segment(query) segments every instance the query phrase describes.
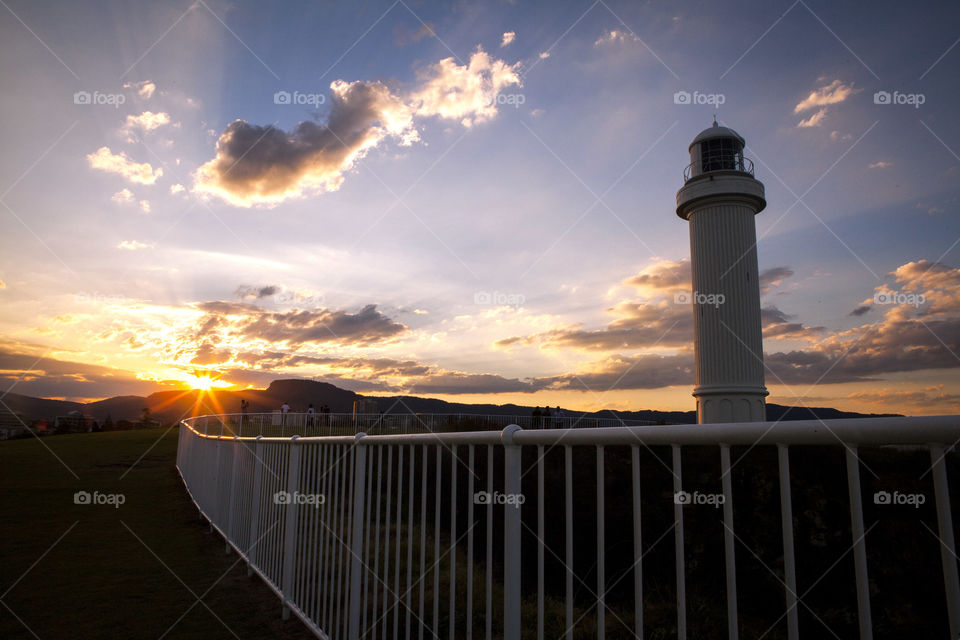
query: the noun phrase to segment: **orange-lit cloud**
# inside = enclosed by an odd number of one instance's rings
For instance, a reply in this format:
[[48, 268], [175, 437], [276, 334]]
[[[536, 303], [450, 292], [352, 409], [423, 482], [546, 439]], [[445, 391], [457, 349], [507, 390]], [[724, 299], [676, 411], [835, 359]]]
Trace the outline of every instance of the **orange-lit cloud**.
[[855, 89], [852, 83], [848, 85], [838, 79], [834, 79], [833, 81], [814, 90], [805, 98], [796, 105], [794, 109], [794, 113], [799, 113], [811, 109], [844, 102], [851, 96], [860, 91], [859, 89]]
[[103, 146], [93, 153], [87, 155], [87, 160], [91, 168], [120, 175], [130, 182], [147, 185], [153, 185], [157, 179], [163, 175], [163, 170], [159, 168], [155, 169], [148, 163], [138, 163], [132, 160], [123, 152], [115, 154], [108, 147]]
[[237, 119], [219, 136], [215, 158], [198, 168], [195, 175], [194, 191], [219, 197], [237, 206], [274, 205], [287, 199], [301, 197], [309, 193], [335, 191], [341, 186], [345, 175], [372, 149], [389, 137], [405, 146], [420, 140], [414, 118], [437, 117], [456, 120], [466, 127], [489, 120], [498, 113], [496, 97], [504, 87], [520, 84], [519, 63], [511, 65], [478, 49], [464, 66], [449, 57], [420, 71], [418, 88], [404, 95], [394, 94], [384, 83], [337, 80], [330, 85], [330, 113], [326, 123], [301, 122], [289, 133], [271, 126], [257, 126]]

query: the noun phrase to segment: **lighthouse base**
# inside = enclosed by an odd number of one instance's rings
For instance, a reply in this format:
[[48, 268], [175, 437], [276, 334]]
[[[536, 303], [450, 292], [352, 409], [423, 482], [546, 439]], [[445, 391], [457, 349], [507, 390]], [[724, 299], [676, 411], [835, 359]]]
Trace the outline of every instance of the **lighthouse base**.
[[697, 416], [699, 424], [766, 421], [765, 398], [768, 394], [766, 387], [735, 387], [711, 388], [699, 387], [694, 390], [693, 394], [697, 401]]

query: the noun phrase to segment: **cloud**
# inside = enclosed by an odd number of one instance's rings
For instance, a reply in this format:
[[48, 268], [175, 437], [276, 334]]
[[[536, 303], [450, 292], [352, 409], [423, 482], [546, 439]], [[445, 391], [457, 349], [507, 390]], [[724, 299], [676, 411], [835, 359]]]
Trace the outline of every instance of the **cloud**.
[[261, 299], [273, 296], [283, 289], [276, 285], [270, 285], [259, 287], [255, 287], [247, 285], [241, 285], [236, 289], [235, 294], [238, 298], [245, 299]]
[[844, 141], [849, 140], [853, 138], [852, 134], [846, 133], [848, 134], [843, 134], [835, 130], [830, 132], [830, 138], [835, 141], [840, 140]]
[[797, 125], [798, 128], [807, 128], [820, 126], [826, 114], [826, 108], [822, 108], [808, 118], [800, 121]]
[[759, 285], [761, 295], [767, 294], [771, 289], [780, 285], [786, 279], [793, 276], [794, 272], [790, 267], [783, 266], [766, 269], [758, 275]]
[[794, 109], [794, 113], [798, 113], [815, 108], [823, 107], [829, 105], [841, 103], [851, 96], [860, 91], [860, 89], [855, 89], [852, 83], [848, 85], [844, 84], [841, 80], [835, 79], [830, 83], [814, 90], [805, 98], [796, 105]]
[[418, 394], [470, 394], [524, 392], [534, 392], [543, 386], [513, 378], [506, 378], [496, 374], [483, 374], [443, 371], [418, 379], [412, 380], [403, 387], [407, 393]]
[[114, 154], [107, 146], [99, 148], [96, 152], [87, 155], [86, 158], [91, 168], [117, 174], [132, 182], [147, 185], [153, 185], [157, 179], [163, 175], [163, 170], [159, 168], [155, 169], [148, 163], [137, 163], [127, 157], [125, 153]]
[[885, 388], [875, 391], [863, 391], [851, 393], [842, 398], [877, 405], [887, 406], [898, 412], [903, 412], [903, 406], [911, 406], [927, 415], [934, 413], [932, 407], [942, 407], [945, 412], [953, 410], [960, 402], [960, 394], [945, 393], [942, 384], [914, 390], [905, 390], [894, 388]]
[[394, 42], [399, 46], [403, 46], [417, 42], [426, 37], [436, 37], [434, 24], [430, 23], [423, 23], [416, 29], [411, 29], [403, 25], [398, 24], [394, 29]]
[[333, 192], [341, 186], [345, 175], [372, 149], [389, 137], [405, 146], [420, 140], [414, 118], [435, 117], [458, 120], [465, 128], [492, 119], [498, 112], [495, 96], [506, 86], [519, 85], [519, 63], [513, 65], [494, 59], [478, 48], [466, 65], [458, 65], [453, 58], [446, 58], [418, 73], [419, 87], [406, 95], [395, 95], [384, 83], [358, 81], [350, 83], [338, 79], [331, 84], [330, 112], [326, 123], [301, 122], [289, 133], [271, 126], [252, 125], [242, 120], [232, 122], [218, 138], [216, 156], [196, 170], [194, 188], [196, 192], [217, 196], [237, 206], [274, 205], [289, 198], [301, 197], [311, 192]]
[[0, 280], [0, 289], [6, 289], [7, 287], [6, 283], [1, 279]]
[[151, 213], [151, 203], [147, 200], [140, 200], [139, 203], [140, 209], [145, 213]]
[[185, 187], [178, 183], [170, 186], [170, 194], [176, 194], [181, 193], [185, 191]]
[[123, 85], [124, 88], [132, 88], [136, 90], [138, 96], [143, 99], [150, 99], [156, 90], [156, 84], [149, 80], [140, 82], [132, 83], [128, 82]]
[[614, 355], [594, 363], [585, 370], [574, 373], [534, 379], [533, 383], [545, 389], [604, 392], [609, 390], [654, 389], [672, 386], [692, 386], [694, 378], [694, 362], [692, 352], [678, 355], [643, 354], [632, 356]]
[[397, 139], [401, 145], [409, 145], [421, 139], [413, 118], [436, 116], [456, 120], [466, 127], [489, 120], [497, 115], [496, 95], [506, 86], [520, 83], [518, 67], [492, 58], [479, 48], [465, 65], [458, 65], [453, 58], [447, 58], [421, 71], [419, 88], [404, 96], [394, 94], [381, 82], [345, 82], [339, 79], [331, 84], [330, 113], [326, 123], [302, 122], [288, 133], [272, 126], [257, 126], [238, 119], [225, 128], [218, 141], [216, 157], [200, 167], [195, 174], [194, 191], [219, 197], [237, 206], [271, 205], [312, 192], [326, 192], [339, 190], [345, 175], [372, 149], [388, 138]]
[[[639, 293], [646, 295], [664, 295], [684, 291], [689, 292], [692, 280], [690, 260], [686, 258], [676, 261], [662, 260], [644, 269], [637, 275], [624, 280], [623, 284], [637, 288]], [[777, 266], [762, 271], [759, 275], [759, 286], [762, 295], [768, 293], [773, 287], [778, 286], [786, 279], [794, 275], [794, 271], [788, 266]]]
[[150, 111], [145, 111], [139, 115], [128, 115], [124, 124], [120, 130], [125, 136], [125, 140], [129, 143], [134, 143], [137, 139], [135, 133], [139, 131], [146, 133], [153, 131], [162, 126], [170, 124], [171, 120], [169, 114], [162, 112], [155, 113]]
[[925, 318], [938, 317], [948, 319], [960, 314], [960, 268], [954, 268], [944, 263], [919, 260], [902, 265], [890, 274], [903, 292], [923, 295], [925, 302], [922, 307], [916, 308], [908, 304], [892, 309], [898, 319], [904, 317], [903, 310], [915, 309], [916, 314]]
[[111, 201], [121, 204], [130, 203], [134, 201], [134, 196], [132, 192], [128, 189], [125, 188], [115, 193], [111, 197]]
[[224, 377], [231, 380], [255, 372], [260, 376], [260, 381], [274, 379], [284, 371], [283, 375], [308, 375], [313, 378], [333, 383], [344, 388], [414, 394], [487, 394], [520, 392], [532, 393], [546, 386], [544, 382], [505, 377], [497, 374], [455, 371], [416, 361], [381, 357], [319, 356], [272, 351], [231, 353], [210, 343], [204, 343], [193, 355], [194, 364], [213, 365], [228, 365], [240, 368], [224, 370]]
[[[827, 333], [804, 351], [796, 352], [767, 354], [766, 363], [787, 383], [840, 382], [874, 380], [885, 374], [960, 367], [960, 362], [954, 354], [960, 353], [960, 270], [942, 263], [921, 260], [903, 264], [889, 275], [900, 294], [922, 294], [926, 302], [918, 306], [908, 302], [888, 305], [866, 304], [857, 307], [851, 315], [862, 316], [869, 310], [886, 310], [882, 318], [873, 323], [838, 332]], [[877, 291], [891, 291], [885, 283]]]
[[75, 399], [103, 398], [119, 394], [126, 395], [146, 395], [156, 390], [156, 383], [139, 380], [132, 372], [103, 366], [60, 360], [45, 356], [46, 350], [32, 351], [14, 343], [0, 344], [0, 386], [6, 389], [16, 384], [16, 393], [36, 397], [57, 397]]
[[[691, 275], [689, 258], [675, 261], [662, 260], [642, 270], [639, 274], [623, 280], [623, 285], [635, 287], [642, 300], [621, 301], [606, 311], [618, 318], [600, 329], [585, 329], [578, 325], [555, 329], [530, 336], [513, 336], [495, 342], [495, 347], [508, 348], [538, 344], [551, 348], [570, 348], [589, 351], [612, 351], [664, 347], [687, 349], [691, 347], [693, 339], [693, 315], [689, 304], [677, 302], [677, 294], [690, 294]], [[760, 315], [766, 335], [791, 339], [803, 337], [819, 330], [792, 323], [774, 306]], [[765, 270], [759, 277], [761, 293], [766, 293], [794, 273], [792, 269], [782, 266]]]
[[467, 65], [458, 65], [453, 58], [445, 58], [419, 74], [420, 88], [410, 96], [409, 101], [413, 107], [415, 115], [422, 117], [438, 116], [445, 119], [459, 120], [463, 126], [468, 127], [490, 120], [498, 114], [495, 98], [505, 87], [521, 84], [519, 73], [520, 63], [509, 64], [502, 60], [492, 58], [479, 47], [471, 56]]
[[346, 171], [369, 150], [388, 136], [399, 138], [403, 145], [420, 139], [413, 122], [413, 116], [457, 119], [466, 127], [496, 116], [497, 106], [492, 99], [504, 86], [520, 83], [515, 66], [492, 58], [479, 49], [466, 65], [459, 65], [449, 57], [420, 73], [421, 87], [405, 98], [393, 94], [381, 83], [335, 81], [332, 85], [332, 111], [326, 126], [304, 121], [290, 135], [271, 127], [256, 127], [239, 120], [230, 125], [219, 140], [217, 158], [198, 170], [198, 190], [213, 192], [244, 205], [259, 201], [275, 201], [301, 194], [304, 189], [317, 188], [329, 191], [338, 188]]
[[644, 269], [637, 275], [624, 280], [624, 284], [638, 288], [641, 293], [653, 294], [677, 290], [690, 290], [691, 282], [690, 260], [685, 258], [677, 261], [660, 261]]
[[374, 304], [367, 305], [355, 313], [331, 309], [302, 310], [296, 309], [286, 312], [274, 312], [251, 304], [214, 301], [201, 303], [194, 306], [206, 314], [196, 326], [195, 339], [213, 335], [251, 340], [261, 340], [271, 343], [324, 343], [365, 346], [390, 341], [408, 330], [406, 326], [391, 319], [377, 310]]
[[506, 47], [514, 41], [516, 37], [516, 33], [513, 31], [508, 31], [503, 33], [500, 48]]
[[[960, 269], [941, 263], [921, 260], [903, 264], [887, 277], [894, 283], [881, 285], [876, 291], [916, 294], [903, 303], [886, 306], [884, 316], [873, 323], [841, 331], [831, 331], [821, 326], [808, 326], [772, 305], [761, 309], [761, 322], [766, 345], [767, 384], [827, 384], [877, 380], [885, 374], [960, 367], [960, 360], [953, 354], [960, 353]], [[603, 327], [591, 330], [575, 324], [528, 336], [509, 337], [494, 343], [501, 348], [538, 345], [542, 347], [608, 352], [606, 357], [575, 373], [531, 381], [552, 388], [575, 389], [584, 382], [593, 389], [605, 389], [619, 379], [618, 388], [649, 388], [692, 383], [692, 377], [683, 375], [692, 359], [691, 348], [693, 336], [692, 316], [689, 305], [670, 304], [674, 292], [688, 291], [689, 261], [662, 261], [623, 281], [648, 298], [637, 301], [622, 301], [607, 311], [618, 317]], [[761, 273], [761, 288], [766, 292], [794, 274], [789, 267], [774, 267]], [[777, 341], [802, 341], [808, 344], [803, 349], [784, 352], [770, 351]], [[880, 306], [863, 302], [851, 315], [858, 317]], [[653, 347], [677, 350], [674, 356], [648, 352]], [[922, 294], [925, 302], [919, 306], [909, 302]], [[630, 350], [648, 350], [630, 355], [618, 352]]]
[[878, 161], [868, 165], [868, 169], [882, 169], [891, 167], [893, 164], [892, 162], [882, 161]]
[[764, 339], [805, 340], [813, 340], [824, 331], [825, 327], [811, 327], [791, 321], [789, 316], [774, 306], [761, 308], [761, 324]]
[[148, 248], [152, 248], [153, 245], [143, 243], [133, 240], [126, 240], [120, 242], [117, 246], [118, 249], [133, 251]]
[[640, 40], [637, 36], [631, 32], [614, 29], [605, 33], [594, 42], [594, 46], [597, 47], [613, 44], [618, 44], [626, 42], [634, 42]]
[[546, 51], [542, 52], [538, 55], [539, 59], [546, 59], [550, 57], [552, 55], [549, 51]]
[[128, 129], [132, 129], [137, 128], [146, 131], [151, 131], [171, 122], [170, 117], [166, 112], [160, 112], [156, 113], [149, 111], [145, 111], [137, 116], [131, 115], [127, 115], [124, 127]]
[[[339, 188], [347, 172], [388, 134], [403, 136], [409, 134], [412, 123], [402, 104], [395, 100], [384, 85], [377, 83], [356, 83], [349, 85], [334, 83], [331, 114], [327, 125], [318, 125], [309, 121], [298, 124], [292, 132], [287, 133], [272, 126], [257, 126], [238, 120], [229, 125], [218, 140], [216, 157], [199, 168], [195, 175], [194, 191], [220, 197], [234, 205], [247, 207], [257, 204], [276, 204], [289, 198], [302, 197], [308, 191], [334, 191]], [[379, 123], [391, 113], [395, 115], [393, 131]]]

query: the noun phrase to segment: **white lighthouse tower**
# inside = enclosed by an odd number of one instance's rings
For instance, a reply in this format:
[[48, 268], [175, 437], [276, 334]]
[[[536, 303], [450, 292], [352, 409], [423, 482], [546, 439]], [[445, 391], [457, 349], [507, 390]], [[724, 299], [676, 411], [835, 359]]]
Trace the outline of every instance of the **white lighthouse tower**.
[[697, 135], [689, 147], [691, 163], [684, 172], [685, 184], [677, 193], [677, 214], [689, 223], [690, 235], [695, 347], [695, 395], [699, 423], [765, 421], [765, 398], [768, 394], [764, 382], [764, 377], [755, 221], [754, 216], [766, 207], [764, 185], [753, 177], [753, 163], [743, 156], [744, 140], [737, 132], [714, 124]]

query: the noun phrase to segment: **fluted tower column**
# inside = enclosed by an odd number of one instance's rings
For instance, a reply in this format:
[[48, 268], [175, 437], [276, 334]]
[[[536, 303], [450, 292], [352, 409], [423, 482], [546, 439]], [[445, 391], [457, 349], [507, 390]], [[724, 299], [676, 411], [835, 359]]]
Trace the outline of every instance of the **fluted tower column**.
[[743, 157], [744, 139], [732, 129], [720, 127], [714, 122], [713, 126], [700, 133], [689, 146], [691, 163], [685, 173], [685, 184], [677, 193], [677, 214], [689, 222], [693, 295], [691, 299], [694, 316], [695, 386], [693, 394], [697, 399], [698, 423], [765, 421], [765, 389], [755, 223], [754, 216], [766, 207], [764, 185], [754, 178], [752, 162]]

